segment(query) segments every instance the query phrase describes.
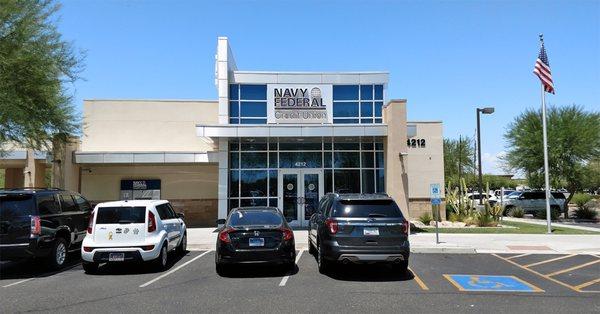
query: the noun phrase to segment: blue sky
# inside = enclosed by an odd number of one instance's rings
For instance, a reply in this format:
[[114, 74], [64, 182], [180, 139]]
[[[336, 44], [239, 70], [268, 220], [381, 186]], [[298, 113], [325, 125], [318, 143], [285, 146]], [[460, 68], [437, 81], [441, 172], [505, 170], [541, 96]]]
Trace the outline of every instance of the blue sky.
[[557, 93], [546, 98], [549, 105], [579, 104], [588, 110], [600, 110], [600, 1], [269, 1], [63, 1], [59, 28], [65, 38], [87, 52], [85, 77], [73, 86], [77, 106], [81, 107], [83, 99], [110, 98], [216, 99], [214, 80], [214, 57], [217, 36], [229, 36], [239, 70], [324, 71], [390, 71], [388, 98], [407, 98], [409, 120], [444, 120], [444, 137], [457, 138], [461, 135], [473, 136], [475, 131], [475, 107], [480, 106], [495, 106], [496, 113], [482, 118], [483, 171], [499, 173], [496, 157], [506, 150], [503, 135], [508, 124], [526, 108], [540, 106], [539, 80], [531, 73], [539, 49], [538, 34], [543, 31]]

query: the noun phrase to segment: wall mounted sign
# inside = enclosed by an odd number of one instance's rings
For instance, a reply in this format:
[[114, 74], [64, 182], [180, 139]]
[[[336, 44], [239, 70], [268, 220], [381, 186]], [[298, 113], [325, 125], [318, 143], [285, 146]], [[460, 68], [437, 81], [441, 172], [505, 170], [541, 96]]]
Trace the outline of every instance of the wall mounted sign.
[[323, 124], [332, 123], [333, 110], [332, 106], [333, 90], [332, 85], [314, 84], [304, 84], [300, 85], [296, 84], [267, 84], [267, 117], [268, 123], [277, 124]]
[[426, 140], [424, 139], [416, 139], [412, 138], [414, 139], [407, 139], [407, 146], [410, 148], [425, 148], [426, 146]]
[[120, 200], [152, 199], [157, 200], [161, 198], [161, 180], [157, 179], [152, 179], [150, 180], [121, 180], [120, 195]]

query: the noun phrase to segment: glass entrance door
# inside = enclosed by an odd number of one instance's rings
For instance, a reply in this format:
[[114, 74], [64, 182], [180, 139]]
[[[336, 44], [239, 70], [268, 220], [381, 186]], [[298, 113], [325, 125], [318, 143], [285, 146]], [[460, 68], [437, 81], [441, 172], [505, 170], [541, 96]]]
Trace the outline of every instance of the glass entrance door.
[[323, 170], [319, 169], [280, 169], [278, 177], [278, 183], [279, 206], [291, 226], [308, 226], [308, 221], [312, 215], [317, 209], [320, 197], [324, 194], [323, 179]]

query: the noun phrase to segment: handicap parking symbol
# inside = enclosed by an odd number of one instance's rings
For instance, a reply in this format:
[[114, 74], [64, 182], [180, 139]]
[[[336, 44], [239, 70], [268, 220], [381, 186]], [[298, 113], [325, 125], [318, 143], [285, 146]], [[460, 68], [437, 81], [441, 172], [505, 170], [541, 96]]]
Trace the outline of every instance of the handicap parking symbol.
[[474, 291], [515, 292], [543, 292], [543, 290], [525, 281], [514, 276], [501, 276], [479, 275], [445, 275], [443, 276], [461, 291]]

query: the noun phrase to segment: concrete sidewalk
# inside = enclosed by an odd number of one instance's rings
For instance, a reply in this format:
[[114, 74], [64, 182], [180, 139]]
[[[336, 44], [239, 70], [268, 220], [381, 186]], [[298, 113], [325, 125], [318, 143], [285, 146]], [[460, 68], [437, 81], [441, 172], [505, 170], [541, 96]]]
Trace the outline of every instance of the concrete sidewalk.
[[[525, 253], [548, 254], [593, 254], [600, 255], [600, 235], [557, 235], [533, 234], [440, 234], [440, 244], [436, 244], [435, 233], [430, 233], [410, 234], [409, 239], [411, 243], [411, 252], [416, 253], [497, 253]], [[217, 237], [216, 228], [188, 228], [188, 250], [214, 250]], [[306, 230], [294, 230], [296, 248], [306, 250], [308, 246], [307, 238], [308, 234]]]

